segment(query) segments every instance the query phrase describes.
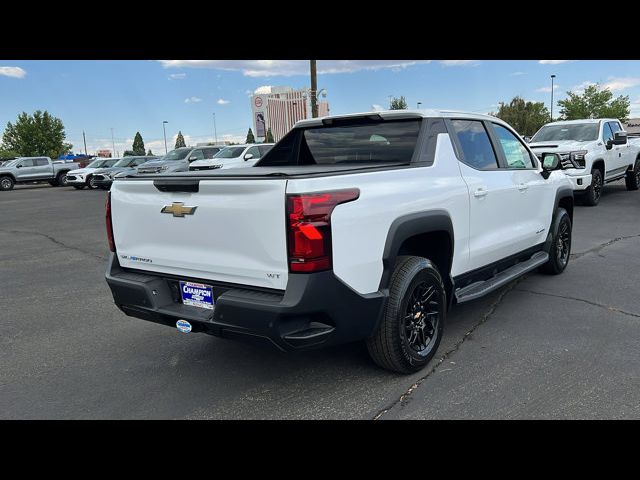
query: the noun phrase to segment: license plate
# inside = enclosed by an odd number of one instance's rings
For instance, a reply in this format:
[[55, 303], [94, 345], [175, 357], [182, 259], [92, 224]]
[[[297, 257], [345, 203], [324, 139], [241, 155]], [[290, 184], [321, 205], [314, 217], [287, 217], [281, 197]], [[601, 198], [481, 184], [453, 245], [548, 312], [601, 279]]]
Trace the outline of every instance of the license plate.
[[180, 282], [180, 287], [183, 304], [212, 310], [214, 307], [214, 300], [211, 286], [203, 284], [190, 282]]

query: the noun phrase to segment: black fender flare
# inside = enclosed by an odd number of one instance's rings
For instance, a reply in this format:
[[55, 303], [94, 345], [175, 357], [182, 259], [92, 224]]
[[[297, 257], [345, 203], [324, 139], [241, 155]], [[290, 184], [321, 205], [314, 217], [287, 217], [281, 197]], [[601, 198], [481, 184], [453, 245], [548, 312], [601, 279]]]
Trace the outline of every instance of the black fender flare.
[[[572, 188], [565, 186], [558, 189], [556, 193], [553, 212], [551, 221], [544, 247], [545, 252], [549, 253], [551, 247], [552, 241], [553, 236], [558, 226], [558, 214], [557, 216], [559, 205], [561, 200], [567, 198], [571, 198], [572, 206], [574, 203], [574, 193]], [[569, 212], [572, 223], [573, 223], [573, 215]]]
[[0, 178], [4, 177], [8, 177], [12, 179], [14, 183], [17, 183], [17, 179], [15, 177], [12, 173], [0, 173]]
[[444, 210], [432, 210], [430, 211], [418, 212], [399, 217], [394, 220], [389, 228], [383, 252], [383, 273], [380, 282], [380, 291], [388, 289], [391, 277], [398, 255], [401, 246], [407, 239], [417, 235], [434, 232], [443, 231], [447, 232], [450, 238], [451, 257], [449, 261], [448, 270], [448, 278], [443, 279], [451, 285], [453, 284], [450, 274], [453, 257], [454, 239], [454, 233], [452, 221], [449, 213]]

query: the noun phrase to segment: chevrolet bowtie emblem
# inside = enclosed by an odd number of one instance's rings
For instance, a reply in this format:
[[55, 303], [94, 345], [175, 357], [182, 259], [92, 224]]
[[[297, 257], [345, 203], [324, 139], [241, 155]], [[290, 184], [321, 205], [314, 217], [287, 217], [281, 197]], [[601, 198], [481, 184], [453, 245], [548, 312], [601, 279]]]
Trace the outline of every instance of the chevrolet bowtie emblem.
[[170, 205], [166, 205], [161, 209], [161, 213], [166, 213], [171, 214], [175, 217], [183, 217], [186, 215], [193, 215], [197, 207], [195, 206], [186, 206], [181, 202], [175, 202]]

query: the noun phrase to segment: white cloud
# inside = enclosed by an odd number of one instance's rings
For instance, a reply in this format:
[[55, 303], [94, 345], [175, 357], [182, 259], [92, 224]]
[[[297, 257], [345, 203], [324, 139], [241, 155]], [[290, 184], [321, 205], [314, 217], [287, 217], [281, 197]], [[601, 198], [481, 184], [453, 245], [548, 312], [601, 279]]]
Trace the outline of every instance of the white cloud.
[[169, 79], [174, 80], [180, 80], [186, 78], [186, 73], [178, 73], [174, 74], [170, 74], [168, 77]]
[[371, 107], [372, 110], [375, 111], [381, 111], [385, 109], [381, 106], [382, 105], [377, 104], [372, 104]]
[[[204, 68], [234, 71], [241, 71], [245, 76], [256, 77], [309, 75], [309, 60], [159, 60], [164, 68]], [[417, 60], [317, 60], [317, 74], [325, 74], [348, 73], [364, 70], [397, 69], [401, 69], [421, 63], [427, 63], [431, 61]]]
[[[551, 88], [550, 86], [548, 87], [543, 87], [536, 89], [536, 92], [545, 93], [549, 93], [551, 92]], [[554, 85], [553, 87], [554, 91], [560, 88], [559, 85]]]
[[596, 85], [596, 83], [589, 81], [583, 81], [583, 82], [577, 85], [574, 86], [569, 90], [575, 93], [580, 95], [583, 94], [585, 89], [589, 86]]
[[27, 72], [23, 69], [19, 67], [4, 66], [0, 66], [0, 76], [5, 76], [15, 78], [24, 78]]
[[526, 72], [518, 71], [511, 73], [510, 76], [519, 76], [526, 75]]
[[640, 117], [640, 97], [637, 97], [636, 100], [632, 101], [630, 105], [630, 117], [632, 118], [636, 118]]
[[444, 66], [448, 67], [463, 66], [476, 66], [482, 63], [476, 60], [443, 60], [439, 62]]
[[225, 100], [221, 98], [219, 99], [218, 99], [216, 103], [220, 105], [225, 105], [230, 103], [230, 101], [229, 100]]
[[571, 60], [539, 60], [538, 63], [540, 64], [555, 65], [564, 63], [571, 62]]
[[270, 85], [265, 85], [257, 88], [253, 93], [254, 94], [258, 95], [260, 94], [265, 95], [271, 93], [271, 90], [272, 86]]
[[186, 98], [184, 102], [187, 103], [198, 103], [202, 101], [202, 99], [198, 97], [194, 96], [191, 97], [187, 98]]
[[607, 88], [613, 91], [622, 90], [640, 85], [640, 77], [609, 77], [608, 82], [603, 85], [603, 88]]

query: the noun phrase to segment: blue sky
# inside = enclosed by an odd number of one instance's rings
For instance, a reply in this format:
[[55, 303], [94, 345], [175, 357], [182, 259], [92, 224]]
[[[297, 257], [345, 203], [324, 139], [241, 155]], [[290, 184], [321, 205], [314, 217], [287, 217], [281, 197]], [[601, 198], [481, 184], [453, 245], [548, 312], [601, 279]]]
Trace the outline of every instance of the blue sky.
[[[262, 61], [258, 60], [166, 61], [0, 61], [0, 130], [23, 111], [47, 110], [64, 121], [68, 138], [77, 153], [83, 150], [82, 131], [86, 131], [88, 151], [92, 153], [99, 148], [111, 148], [111, 127], [114, 131], [117, 151], [129, 149], [136, 131], [140, 131], [146, 144], [157, 154], [164, 152], [162, 121], [166, 119], [169, 149], [179, 129], [192, 144], [213, 139], [213, 111], [216, 115], [218, 138], [242, 142], [251, 123], [249, 94], [264, 85], [288, 85], [296, 88], [308, 86], [308, 60]], [[640, 61], [505, 61], [391, 61], [387, 60], [335, 61], [318, 61], [318, 88], [326, 88], [332, 115], [387, 107], [389, 95], [405, 96], [412, 109], [421, 101], [423, 108], [457, 109], [485, 113], [495, 110], [499, 101], [508, 101], [517, 94], [528, 100], [550, 102], [550, 74], [556, 74], [555, 100], [563, 98], [567, 90], [579, 90], [590, 82], [609, 86], [616, 95], [629, 95], [632, 102], [632, 116], [640, 117]]]

